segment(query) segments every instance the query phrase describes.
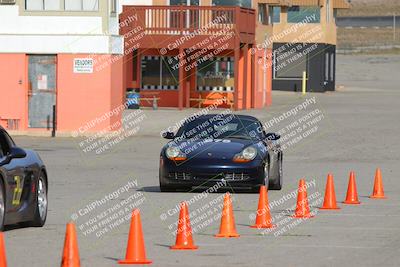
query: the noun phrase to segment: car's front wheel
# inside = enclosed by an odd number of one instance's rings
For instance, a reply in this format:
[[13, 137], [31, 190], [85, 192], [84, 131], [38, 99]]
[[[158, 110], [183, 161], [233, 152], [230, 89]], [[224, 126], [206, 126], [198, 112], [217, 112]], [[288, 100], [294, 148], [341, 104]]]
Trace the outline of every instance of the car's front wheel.
[[4, 185], [2, 180], [0, 176], [0, 231], [3, 231], [5, 218], [5, 200]]
[[274, 190], [280, 190], [282, 189], [283, 179], [283, 157], [281, 152], [278, 159], [276, 162], [278, 166], [275, 167], [277, 168], [274, 168], [275, 171], [269, 182], [269, 189]]
[[47, 191], [47, 182], [45, 174], [42, 172], [37, 182], [36, 191], [36, 205], [34, 217], [33, 221], [29, 224], [32, 226], [41, 227], [45, 224], [47, 217], [48, 202]]

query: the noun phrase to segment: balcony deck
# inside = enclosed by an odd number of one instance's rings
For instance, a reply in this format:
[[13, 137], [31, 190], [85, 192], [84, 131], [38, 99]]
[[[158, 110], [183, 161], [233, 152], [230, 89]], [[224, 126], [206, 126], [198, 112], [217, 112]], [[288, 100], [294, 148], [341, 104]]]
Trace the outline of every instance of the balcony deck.
[[256, 20], [256, 15], [254, 9], [243, 8], [239, 7], [213, 6], [139, 6], [131, 5], [123, 7], [123, 11], [120, 16], [120, 34], [125, 36], [125, 49], [131, 49], [140, 48], [149, 49], [151, 48], [172, 50], [175, 49], [187, 49], [191, 48], [194, 50], [207, 48], [211, 50], [210, 43], [217, 41], [224, 40], [224, 49], [236, 49], [241, 43], [250, 44], [255, 44]]

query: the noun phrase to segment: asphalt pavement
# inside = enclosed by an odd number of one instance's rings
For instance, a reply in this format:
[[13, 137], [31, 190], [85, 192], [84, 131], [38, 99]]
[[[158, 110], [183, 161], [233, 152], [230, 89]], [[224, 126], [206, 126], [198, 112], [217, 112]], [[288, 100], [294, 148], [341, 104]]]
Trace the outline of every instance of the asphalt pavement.
[[[343, 86], [336, 92], [320, 94], [314, 93], [302, 98], [299, 94], [287, 92], [273, 92], [273, 106], [265, 109], [239, 112], [256, 116], [265, 124], [282, 119], [284, 120], [271, 126], [271, 130], [286, 130], [288, 135], [298, 122], [307, 123], [306, 128], [300, 131], [300, 138], [289, 138], [284, 153], [284, 190], [269, 192], [270, 202], [275, 204], [271, 212], [278, 227], [270, 232], [251, 228], [258, 200], [258, 194], [232, 192], [236, 227], [241, 237], [233, 239], [216, 239], [213, 235], [217, 233], [223, 193], [202, 194], [198, 192], [160, 193], [158, 187], [159, 151], [166, 141], [160, 137], [159, 132], [198, 110], [143, 110], [144, 119], [138, 123], [138, 131], [98, 155], [87, 147], [95, 141], [82, 138], [14, 137], [18, 145], [38, 151], [47, 166], [49, 175], [49, 207], [48, 220], [44, 228], [25, 228], [11, 227], [5, 232], [8, 266], [56, 266], [60, 264], [66, 223], [73, 219], [77, 225], [80, 253], [82, 266], [117, 266], [117, 260], [124, 258], [129, 227], [127, 218], [132, 207], [140, 207], [147, 257], [157, 266], [400, 266], [400, 142], [400, 102], [399, 77], [400, 56], [338, 56], [338, 84]], [[362, 204], [352, 206], [339, 203], [339, 211], [319, 211], [328, 171], [334, 175], [337, 198], [340, 203], [345, 197], [350, 170], [355, 170], [359, 197]], [[168, 248], [176, 242], [173, 233], [178, 216], [177, 204], [185, 200], [189, 202], [195, 243], [200, 247], [195, 251], [173, 251]], [[290, 218], [296, 201], [294, 196], [300, 178], [305, 178], [309, 185], [308, 193], [315, 218], [303, 221]], [[368, 198], [372, 191], [374, 175], [376, 167], [381, 167], [387, 200], [374, 200]], [[308, 100], [313, 102], [301, 111], [298, 107]], [[125, 114], [128, 118], [132, 111]]]

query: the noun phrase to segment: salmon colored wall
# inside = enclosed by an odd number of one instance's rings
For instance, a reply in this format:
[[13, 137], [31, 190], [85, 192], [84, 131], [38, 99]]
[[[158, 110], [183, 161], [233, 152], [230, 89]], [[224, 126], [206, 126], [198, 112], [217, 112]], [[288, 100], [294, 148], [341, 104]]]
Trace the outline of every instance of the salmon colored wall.
[[[111, 102], [111, 110], [115, 109], [121, 106], [125, 101], [125, 93], [123, 77], [123, 57], [115, 55], [111, 56], [113, 64], [111, 66]], [[116, 123], [120, 121], [122, 117], [122, 113], [121, 116], [113, 116], [111, 119], [111, 124], [113, 125], [117, 125]]]
[[[57, 113], [58, 123], [57, 125], [58, 131], [83, 131], [86, 124], [98, 119], [107, 114], [118, 101], [118, 95], [122, 93], [122, 65], [120, 62], [109, 64], [112, 59], [113, 55], [97, 55], [95, 58], [94, 72], [90, 74], [79, 74], [73, 73], [73, 59], [90, 57], [90, 55], [80, 54], [73, 55], [71, 54], [60, 54], [58, 57], [58, 65], [57, 72], [58, 76], [57, 83]], [[87, 131], [90, 132], [105, 130], [113, 121], [107, 118], [105, 120], [101, 120]], [[122, 114], [118, 114], [115, 119], [120, 119]], [[121, 81], [111, 81], [119, 78]]]
[[25, 54], [0, 54], [0, 123], [3, 127], [7, 127], [7, 119], [19, 119], [19, 130], [24, 130], [27, 126], [27, 113], [28, 109], [27, 100], [27, 63]]

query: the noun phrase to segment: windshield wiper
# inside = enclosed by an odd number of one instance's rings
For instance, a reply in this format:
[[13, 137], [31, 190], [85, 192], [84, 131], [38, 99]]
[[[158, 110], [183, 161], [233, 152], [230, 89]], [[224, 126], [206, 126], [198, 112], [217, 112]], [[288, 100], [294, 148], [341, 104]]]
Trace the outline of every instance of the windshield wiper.
[[230, 135], [232, 136], [228, 136], [225, 138], [229, 138], [242, 139], [247, 140], [251, 140], [254, 139], [248, 136], [234, 135]]

